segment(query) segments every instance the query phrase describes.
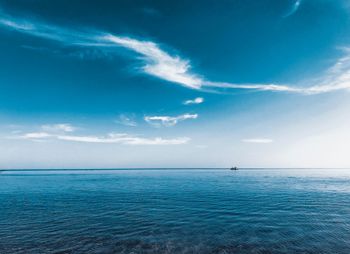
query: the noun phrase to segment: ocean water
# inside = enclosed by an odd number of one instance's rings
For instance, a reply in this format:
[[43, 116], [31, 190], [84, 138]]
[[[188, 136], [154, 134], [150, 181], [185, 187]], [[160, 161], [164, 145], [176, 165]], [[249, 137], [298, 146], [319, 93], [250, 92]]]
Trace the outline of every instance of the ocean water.
[[0, 254], [31, 253], [220, 253], [350, 253], [350, 170], [320, 169], [241, 170], [237, 171], [223, 170], [201, 170], [132, 170], [28, 171], [4, 171], [0, 173]]

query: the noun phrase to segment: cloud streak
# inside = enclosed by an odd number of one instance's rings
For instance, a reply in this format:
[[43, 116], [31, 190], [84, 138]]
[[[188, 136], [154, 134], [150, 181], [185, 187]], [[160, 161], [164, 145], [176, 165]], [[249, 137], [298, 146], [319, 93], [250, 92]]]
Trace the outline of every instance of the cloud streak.
[[48, 132], [72, 132], [76, 130], [76, 127], [72, 126], [71, 124], [63, 123], [64, 124], [60, 124], [42, 125], [41, 128], [42, 130]]
[[163, 126], [168, 127], [176, 125], [179, 122], [184, 121], [190, 119], [194, 119], [198, 118], [198, 114], [187, 114], [189, 113], [181, 115], [175, 117], [167, 116], [145, 116], [144, 119], [147, 122], [153, 125], [158, 126]]
[[23, 135], [22, 135], [18, 138], [27, 139], [44, 139], [52, 137], [52, 134], [50, 134], [46, 132], [33, 132], [31, 133], [27, 133]]
[[187, 100], [182, 103], [185, 105], [200, 104], [204, 102], [204, 100], [202, 97], [198, 97], [192, 100]]
[[297, 12], [301, 4], [302, 0], [296, 0], [292, 7], [283, 17], [286, 18], [292, 15]]
[[115, 144], [132, 145], [179, 145], [188, 143], [191, 139], [187, 137], [174, 138], [170, 139], [165, 139], [160, 137], [150, 138], [146, 138], [132, 135], [123, 133], [110, 133], [105, 136], [92, 136], [70, 135], [63, 135], [45, 132], [33, 132], [22, 135], [15, 138], [37, 141], [41, 140], [58, 140], [74, 142], [87, 143]]
[[272, 143], [273, 141], [272, 139], [264, 138], [253, 138], [249, 139], [243, 139], [242, 142], [247, 143], [252, 143], [265, 144]]
[[125, 37], [121, 37], [110, 34], [105, 36], [100, 39], [129, 49], [138, 53], [143, 56], [146, 63], [142, 68], [144, 72], [153, 76], [172, 82], [177, 83], [184, 86], [195, 89], [199, 89], [201, 85], [202, 80], [194, 74], [189, 73], [190, 66], [189, 61], [182, 59], [177, 56], [172, 56], [166, 52], [160, 49], [157, 44], [149, 41], [142, 41], [130, 38]]
[[130, 117], [124, 114], [120, 114], [117, 120], [115, 120], [115, 123], [120, 124], [125, 126], [136, 127], [137, 125], [136, 121], [133, 120], [133, 117]]
[[[60, 43], [64, 46], [86, 47], [98, 49], [112, 55], [118, 52], [114, 47], [124, 48], [129, 50], [141, 57], [143, 64], [141, 69], [144, 73], [163, 80], [178, 84], [191, 89], [201, 90], [231, 90], [235, 89], [261, 91], [268, 91], [294, 93], [310, 95], [350, 89], [350, 76], [349, 53], [326, 72], [316, 84], [315, 81], [304, 81], [310, 85], [306, 87], [294, 86], [283, 84], [241, 84], [225, 82], [210, 81], [195, 73], [191, 69], [190, 61], [161, 49], [160, 45], [151, 41], [143, 40], [92, 30], [72, 30], [50, 25], [34, 20], [29, 21], [25, 19], [15, 18], [0, 12], [0, 26], [7, 29], [30, 35]], [[300, 6], [302, 0], [297, 0], [289, 16], [293, 14]], [[330, 70], [338, 69], [336, 72]], [[339, 68], [340, 63], [343, 67]]]
[[145, 138], [134, 136], [127, 134], [111, 133], [106, 136], [101, 137], [95, 136], [70, 136], [66, 135], [62, 136], [57, 136], [57, 139], [61, 140], [77, 142], [92, 143], [103, 143], [133, 145], [179, 145], [188, 143], [191, 140], [187, 137], [183, 137], [170, 139], [165, 139], [160, 137], [152, 138]]

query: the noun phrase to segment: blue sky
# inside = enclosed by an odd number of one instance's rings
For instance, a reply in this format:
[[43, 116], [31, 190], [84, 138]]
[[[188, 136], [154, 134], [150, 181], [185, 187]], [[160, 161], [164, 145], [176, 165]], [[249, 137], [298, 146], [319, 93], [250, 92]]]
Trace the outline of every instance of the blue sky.
[[162, 167], [227, 167], [233, 165], [244, 167], [350, 167], [350, 160], [347, 153], [350, 149], [349, 116], [350, 64], [350, 4], [345, 0], [178, 1], [89, 1], [1, 0], [0, 5], [0, 140], [0, 168]]

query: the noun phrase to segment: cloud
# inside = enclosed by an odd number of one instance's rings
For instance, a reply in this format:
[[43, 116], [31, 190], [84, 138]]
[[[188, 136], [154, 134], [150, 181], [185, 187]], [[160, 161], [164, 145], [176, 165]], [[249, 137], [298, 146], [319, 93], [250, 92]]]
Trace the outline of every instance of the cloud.
[[111, 34], [99, 32], [88, 32], [73, 30], [69, 30], [35, 21], [30, 21], [11, 17], [7, 15], [1, 15], [3, 16], [0, 20], [0, 25], [9, 29], [34, 36], [56, 41], [73, 46], [90, 47], [97, 47], [101, 48], [117, 46], [126, 48], [140, 54], [143, 58], [145, 65], [141, 68], [144, 72], [153, 76], [191, 88], [195, 89], [199, 89], [202, 81], [196, 75], [189, 72], [190, 67], [191, 67], [188, 60], [182, 59], [178, 56], [172, 56], [168, 53], [160, 49], [160, 48], [157, 44], [150, 41], [137, 40], [132, 38], [113, 35]]
[[41, 128], [43, 131], [50, 132], [72, 132], [76, 130], [77, 129], [70, 124], [63, 123], [65, 124], [58, 124], [46, 125], [42, 125]]
[[178, 122], [183, 121], [189, 119], [196, 119], [198, 116], [198, 114], [187, 114], [189, 113], [181, 115], [175, 117], [167, 116], [145, 116], [144, 119], [147, 122], [156, 126], [160, 126], [162, 125], [168, 127], [176, 125]]
[[157, 44], [149, 41], [142, 41], [130, 38], [125, 37], [121, 37], [109, 34], [110, 35], [103, 36], [101, 39], [132, 50], [140, 54], [144, 57], [146, 64], [142, 69], [149, 74], [168, 81], [177, 83], [184, 86], [195, 89], [199, 89], [201, 85], [202, 80], [195, 75], [189, 72], [190, 66], [189, 61], [181, 58], [177, 56], [172, 56], [166, 52], [160, 49]]
[[20, 136], [20, 138], [27, 139], [39, 139], [48, 138], [52, 137], [52, 135], [46, 132], [33, 132], [31, 133], [27, 133], [23, 135]]
[[184, 101], [184, 103], [182, 104], [187, 105], [196, 104], [200, 104], [204, 102], [204, 99], [202, 97], [198, 97], [192, 100], [188, 100]]
[[0, 25], [10, 30], [15, 31], [33, 36], [58, 42], [65, 44], [73, 45], [86, 44], [90, 43], [92, 44], [97, 42], [96, 38], [102, 35], [102, 33], [94, 31], [88, 30], [79, 30], [67, 29], [62, 27], [51, 25], [34, 19], [28, 20], [30, 19], [19, 18], [8, 15], [0, 10]]
[[133, 117], [126, 116], [125, 114], [121, 114], [121, 116], [120, 114], [117, 120], [115, 120], [116, 123], [126, 126], [136, 127], [137, 125], [136, 121], [135, 121], [132, 119]]
[[297, 12], [301, 4], [302, 0], [296, 0], [292, 7], [283, 17], [286, 18], [292, 15]]
[[[136, 59], [142, 59], [143, 65], [141, 68], [144, 73], [163, 80], [178, 84], [191, 89], [201, 89], [205, 91], [226, 89], [240, 89], [260, 91], [266, 91], [296, 93], [310, 95], [350, 89], [350, 68], [348, 56], [340, 60], [346, 66], [336, 73], [327, 71], [315, 84], [314, 80], [301, 82], [309, 85], [304, 87], [282, 84], [240, 84], [207, 80], [192, 71], [190, 61], [179, 56], [169, 53], [162, 49], [160, 45], [154, 42], [145, 40], [141, 40], [129, 37], [121, 36], [94, 30], [72, 30], [50, 25], [34, 20], [21, 19], [12, 17], [0, 12], [0, 26], [15, 31], [60, 43], [64, 46], [71, 46], [85, 48], [93, 48], [105, 52], [108, 56], [118, 53], [118, 50], [113, 50], [117, 47], [121, 47], [129, 50], [141, 56]], [[302, 0], [297, 0], [294, 5], [292, 10], [289, 14], [289, 16], [298, 10]]]
[[114, 144], [133, 145], [179, 145], [188, 143], [191, 139], [187, 137], [174, 138], [170, 139], [165, 139], [160, 137], [150, 138], [146, 138], [132, 135], [123, 133], [111, 133], [105, 136], [91, 136], [69, 135], [65, 135], [55, 134], [44, 132], [35, 132], [31, 133], [27, 133], [23, 135], [15, 137], [19, 139], [24, 139], [36, 141], [53, 139], [73, 142], [92, 143]]
[[268, 84], [238, 84], [222, 82], [215, 82], [207, 81], [203, 83], [203, 86], [214, 88], [233, 89], [253, 90], [262, 91], [272, 91], [285, 92], [306, 93], [306, 89], [304, 92], [303, 88], [292, 87], [284, 85]]
[[74, 142], [93, 143], [117, 144], [130, 145], [179, 145], [188, 143], [191, 139], [187, 137], [182, 137], [166, 139], [161, 137], [147, 138], [141, 136], [133, 135], [125, 133], [110, 133], [106, 135], [97, 136], [95, 135], [72, 135], [71, 133], [77, 129], [77, 128], [69, 124], [53, 124], [49, 125], [42, 125], [39, 132], [31, 132], [20, 134], [22, 132], [18, 132], [18, 135], [9, 137], [10, 138], [30, 140], [35, 141], [58, 140]]
[[350, 90], [350, 48], [346, 47], [340, 49], [343, 51], [343, 56], [336, 61], [322, 76], [316, 82], [320, 83], [320, 85], [316, 85], [309, 88], [308, 91], [310, 93], [323, 93], [340, 90]]
[[177, 138], [171, 139], [165, 139], [160, 137], [152, 138], [145, 138], [134, 136], [127, 134], [112, 133], [105, 137], [89, 136], [66, 136], [68, 135], [61, 136], [57, 136], [57, 139], [62, 140], [79, 142], [92, 143], [113, 143], [131, 145], [175, 145], [186, 144], [190, 139], [186, 137]]
[[203, 86], [214, 87], [224, 89], [241, 89], [263, 91], [287, 92], [292, 93], [297, 93], [307, 95], [327, 93], [337, 91], [346, 90], [350, 90], [350, 48], [346, 47], [341, 49], [345, 54], [339, 59], [329, 68], [322, 74], [317, 79], [309, 80], [304, 80], [303, 83], [315, 84], [307, 87], [292, 86], [271, 84], [239, 84], [220, 82], [212, 82], [208, 81], [203, 84]]
[[263, 144], [272, 143], [273, 141], [272, 139], [262, 138], [254, 138], [250, 139], [243, 139], [242, 142], [249, 143], [256, 143]]

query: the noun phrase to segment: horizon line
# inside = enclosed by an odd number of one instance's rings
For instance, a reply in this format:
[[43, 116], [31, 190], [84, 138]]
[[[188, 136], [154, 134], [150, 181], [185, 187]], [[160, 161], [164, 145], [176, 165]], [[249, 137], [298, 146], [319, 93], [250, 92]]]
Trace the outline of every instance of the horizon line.
[[[122, 167], [120, 168], [46, 168], [26, 168], [22, 169], [18, 168], [10, 169], [0, 169], [0, 172], [9, 171], [79, 171], [86, 170], [84, 171], [115, 170], [170, 170], [209, 170], [213, 169], [224, 170], [228, 170], [232, 167], [128, 167]], [[350, 167], [238, 167], [239, 170], [262, 170], [267, 169], [271, 170], [288, 169], [344, 169], [350, 169]]]

